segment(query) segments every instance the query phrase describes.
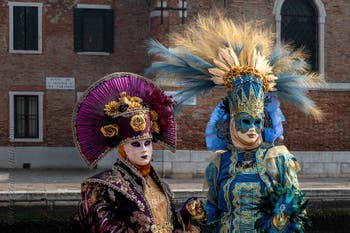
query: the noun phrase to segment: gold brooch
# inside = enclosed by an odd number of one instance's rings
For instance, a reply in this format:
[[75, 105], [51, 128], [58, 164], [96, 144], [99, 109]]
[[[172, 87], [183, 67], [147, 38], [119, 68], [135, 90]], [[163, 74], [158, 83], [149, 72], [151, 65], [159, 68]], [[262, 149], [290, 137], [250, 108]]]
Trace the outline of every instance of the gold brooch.
[[146, 122], [145, 118], [141, 115], [136, 115], [132, 116], [132, 117], [130, 121], [130, 125], [135, 132], [140, 131], [141, 131], [145, 130], [146, 126]]

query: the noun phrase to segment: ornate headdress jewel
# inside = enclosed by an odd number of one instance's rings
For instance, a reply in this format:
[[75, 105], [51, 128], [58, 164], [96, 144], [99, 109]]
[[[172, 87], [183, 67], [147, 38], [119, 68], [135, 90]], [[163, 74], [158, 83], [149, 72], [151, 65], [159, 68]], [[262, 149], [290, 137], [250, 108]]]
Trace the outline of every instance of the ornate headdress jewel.
[[136, 96], [132, 97], [131, 96], [127, 96], [126, 92], [121, 92], [118, 103], [117, 101], [112, 101], [105, 105], [104, 111], [106, 115], [110, 116], [114, 118], [123, 113], [125, 113], [138, 109], [143, 109], [142, 103], [142, 99]]
[[[105, 115], [114, 118], [121, 117], [121, 116], [131, 118], [129, 123], [133, 131], [136, 132], [144, 131], [147, 127], [147, 123], [150, 119], [151, 123], [151, 131], [156, 133], [160, 133], [160, 127], [157, 122], [158, 118], [158, 113], [155, 111], [150, 109], [143, 104], [143, 100], [136, 96], [128, 96], [125, 91], [120, 93], [119, 101], [111, 101], [104, 106], [104, 111]], [[114, 123], [112, 124], [102, 126], [100, 130], [104, 137], [110, 137], [117, 136], [119, 128], [117, 124]]]
[[220, 85], [225, 85], [228, 91], [232, 91], [232, 83], [235, 79], [244, 75], [253, 75], [258, 78], [263, 82], [264, 88], [265, 93], [272, 90], [275, 85], [276, 85], [275, 81], [277, 78], [272, 72], [272, 68], [269, 64], [268, 60], [261, 53], [254, 49], [249, 60], [248, 65], [241, 65], [238, 58], [236, 54], [232, 48], [219, 48], [218, 59], [213, 59], [213, 63], [214, 63], [216, 67], [208, 69], [209, 73], [213, 75], [211, 79], [215, 84]]

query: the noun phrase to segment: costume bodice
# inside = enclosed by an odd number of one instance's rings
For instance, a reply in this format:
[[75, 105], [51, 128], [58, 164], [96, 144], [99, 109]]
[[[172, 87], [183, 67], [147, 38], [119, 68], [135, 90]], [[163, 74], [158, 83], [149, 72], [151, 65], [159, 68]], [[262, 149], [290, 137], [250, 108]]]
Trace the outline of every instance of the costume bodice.
[[262, 196], [266, 194], [266, 189], [271, 187], [272, 183], [268, 175], [267, 175], [265, 166], [263, 162], [263, 158], [267, 148], [263, 146], [255, 150], [249, 151], [241, 151], [234, 148], [233, 149], [222, 154], [221, 157], [219, 173], [217, 178], [218, 192], [217, 201], [219, 214], [221, 218], [221, 223], [220, 232], [254, 232], [254, 224], [258, 216], [258, 213], [256, 208]]
[[[103, 232], [113, 229], [119, 232], [147, 232], [168, 233], [173, 231], [176, 221], [174, 217], [174, 207], [172, 203], [172, 194], [167, 184], [162, 181], [152, 167], [149, 175], [145, 178], [128, 162], [120, 157], [112, 169], [104, 171], [89, 178], [84, 182], [82, 187], [83, 207], [85, 214], [83, 214], [84, 221], [93, 220], [91, 225], [87, 224], [86, 227], [98, 227], [102, 226]], [[91, 215], [95, 217], [87, 217]]]
[[147, 178], [146, 176], [145, 197], [148, 202], [152, 212], [154, 219], [155, 223], [152, 227], [152, 231], [154, 232], [163, 233], [171, 233], [173, 230], [173, 225], [170, 218], [169, 213], [169, 207], [168, 201], [164, 193], [159, 187], [156, 182], [151, 178], [153, 177], [148, 176]]

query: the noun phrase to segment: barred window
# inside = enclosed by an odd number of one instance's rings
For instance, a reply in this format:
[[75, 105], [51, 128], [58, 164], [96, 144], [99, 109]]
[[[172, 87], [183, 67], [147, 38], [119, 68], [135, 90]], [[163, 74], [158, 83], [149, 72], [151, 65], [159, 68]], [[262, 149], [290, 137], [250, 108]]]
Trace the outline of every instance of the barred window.
[[38, 114], [38, 96], [30, 96], [14, 95], [14, 118], [15, 116], [14, 123], [15, 121], [14, 128], [14, 134], [15, 138], [37, 138], [39, 134], [38, 131], [38, 123], [39, 119]]
[[318, 16], [317, 10], [312, 0], [285, 0], [282, 7], [281, 12], [281, 39], [295, 46], [295, 48], [304, 47], [306, 52], [308, 55], [308, 61], [310, 62], [312, 70], [316, 71], [319, 69], [318, 58], [319, 45], [318, 36], [318, 24], [317, 20]]
[[41, 142], [43, 139], [43, 92], [36, 92], [18, 91], [13, 92], [9, 92], [10, 102], [10, 141], [33, 142]]

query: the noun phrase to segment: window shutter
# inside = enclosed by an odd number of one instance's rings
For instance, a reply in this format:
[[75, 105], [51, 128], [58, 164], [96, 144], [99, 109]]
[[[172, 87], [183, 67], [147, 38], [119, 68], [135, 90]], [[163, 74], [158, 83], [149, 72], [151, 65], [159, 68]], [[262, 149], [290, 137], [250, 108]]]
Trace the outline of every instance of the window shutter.
[[113, 42], [114, 40], [114, 24], [113, 9], [108, 9], [110, 10], [106, 10], [105, 17], [104, 36], [105, 34], [104, 41], [104, 51], [107, 52], [112, 53], [114, 44]]
[[77, 52], [83, 51], [83, 24], [84, 10], [82, 9], [74, 9], [74, 51]]
[[14, 7], [13, 9], [13, 13], [14, 17], [13, 24], [14, 31], [13, 32], [13, 49], [18, 50], [24, 50], [25, 48], [25, 8], [23, 7]]
[[25, 46], [26, 50], [38, 50], [38, 8], [36, 7], [26, 7], [25, 10], [25, 23], [26, 27], [25, 40], [26, 45]]

